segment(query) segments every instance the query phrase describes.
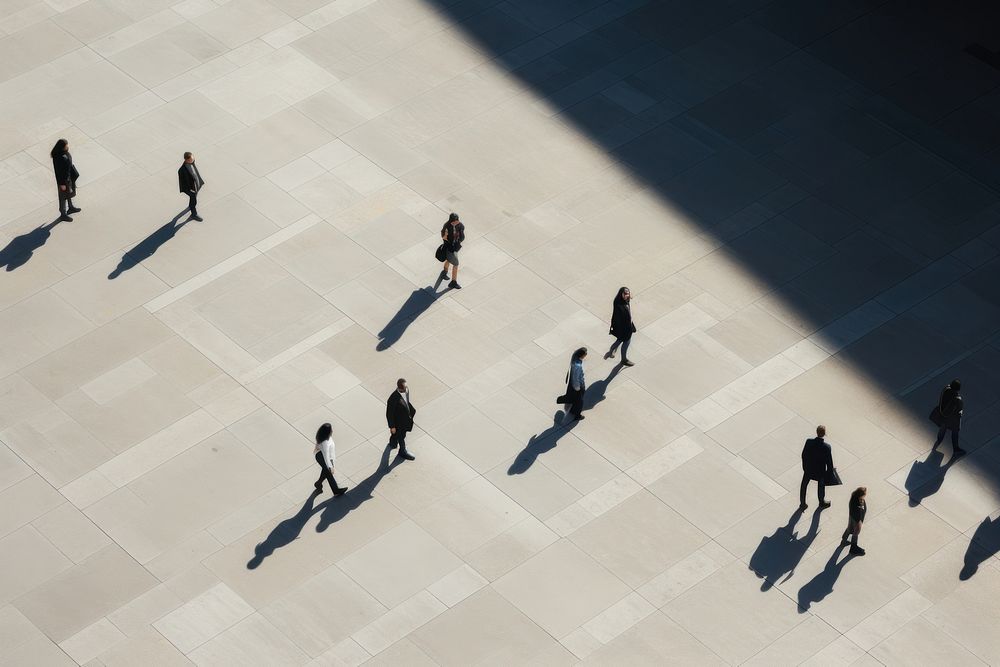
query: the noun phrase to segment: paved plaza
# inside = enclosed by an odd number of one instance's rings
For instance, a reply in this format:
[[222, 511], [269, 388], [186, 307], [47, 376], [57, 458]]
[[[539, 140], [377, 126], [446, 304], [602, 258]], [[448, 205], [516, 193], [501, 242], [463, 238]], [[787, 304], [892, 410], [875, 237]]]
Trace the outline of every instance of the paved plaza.
[[[1000, 8], [981, 0], [0, 0], [0, 665], [762, 665], [1000, 665]], [[819, 512], [814, 485], [799, 512], [800, 451], [823, 423], [844, 485], [827, 489], [833, 507]], [[402, 376], [418, 411], [406, 462], [389, 449], [384, 403]], [[944, 384], [960, 377], [965, 401], [960, 459], [927, 418]], [[613, 298], [623, 284], [633, 293], [632, 368], [605, 357]], [[60, 221], [50, 148], [65, 137], [80, 175], [73, 221]], [[466, 224], [458, 291], [440, 280], [434, 253], [450, 211]], [[559, 405], [571, 353], [587, 345], [585, 420], [566, 424]], [[331, 421], [342, 497], [315, 493], [314, 433]], [[862, 558], [840, 546], [851, 490], [868, 487]], [[184, 151], [193, 151], [205, 183], [197, 209], [205, 221], [190, 220], [176, 177]]]

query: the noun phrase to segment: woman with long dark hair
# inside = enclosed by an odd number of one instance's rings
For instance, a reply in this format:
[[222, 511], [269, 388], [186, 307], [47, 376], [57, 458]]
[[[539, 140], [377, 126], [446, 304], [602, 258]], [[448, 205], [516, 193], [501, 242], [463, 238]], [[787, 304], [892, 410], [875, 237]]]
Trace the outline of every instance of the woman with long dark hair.
[[631, 294], [628, 287], [622, 286], [614, 300], [609, 334], [615, 336], [616, 339], [607, 353], [607, 358], [615, 358], [615, 354], [620, 345], [622, 356], [621, 365], [629, 367], [635, 364], [627, 358], [632, 334], [636, 332], [636, 328], [633, 322], [630, 308]]
[[577, 420], [582, 420], [583, 399], [586, 389], [583, 362], [588, 352], [586, 347], [582, 347], [573, 352], [570, 367], [567, 376], [566, 400], [569, 405], [569, 412]]
[[319, 478], [314, 485], [317, 492], [322, 492], [323, 480], [328, 481], [334, 496], [341, 496], [347, 491], [347, 487], [339, 487], [333, 475], [335, 456], [335, 447], [332, 437], [332, 424], [324, 423], [319, 428], [316, 434], [316, 444], [314, 450], [314, 457], [321, 469]]
[[851, 546], [849, 553], [855, 555], [863, 556], [866, 553], [864, 549], [858, 546], [858, 537], [867, 511], [866, 500], [867, 487], [858, 487], [851, 495], [848, 505], [849, 509], [849, 521], [847, 529], [843, 532], [841, 546], [847, 546], [850, 542]]
[[53, 147], [50, 153], [53, 163], [54, 172], [58, 188], [60, 221], [73, 221], [69, 214], [81, 212], [80, 208], [74, 206], [73, 199], [76, 193], [76, 184], [79, 174], [73, 163], [72, 157], [69, 151], [69, 144], [66, 139], [60, 138]]

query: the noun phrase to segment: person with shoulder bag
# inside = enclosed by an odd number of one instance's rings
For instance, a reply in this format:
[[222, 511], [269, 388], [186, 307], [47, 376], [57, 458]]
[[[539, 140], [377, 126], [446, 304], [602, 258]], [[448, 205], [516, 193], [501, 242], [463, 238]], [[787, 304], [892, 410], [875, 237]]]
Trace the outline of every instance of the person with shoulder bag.
[[72, 221], [71, 213], [79, 213], [82, 209], [74, 206], [73, 199], [76, 193], [76, 183], [79, 175], [69, 151], [69, 142], [61, 137], [50, 151], [58, 189], [60, 221]]
[[557, 403], [568, 405], [567, 412], [573, 416], [574, 420], [581, 420], [585, 418], [582, 414], [584, 396], [586, 388], [583, 362], [587, 355], [587, 348], [583, 347], [576, 350], [571, 357], [571, 364], [566, 376], [567, 387], [565, 394], [557, 398]]
[[634, 366], [634, 362], [630, 361], [627, 357], [632, 335], [637, 331], [633, 321], [630, 307], [631, 299], [631, 293], [628, 287], [622, 286], [614, 300], [609, 334], [615, 336], [616, 340], [611, 346], [605, 358], [615, 358], [615, 354], [620, 345], [622, 357], [621, 365], [628, 367]]
[[443, 268], [438, 281], [447, 279], [449, 267], [451, 267], [451, 280], [448, 286], [455, 289], [462, 289], [457, 280], [459, 265], [459, 259], [458, 254], [465, 239], [464, 225], [460, 220], [458, 214], [452, 212], [441, 231], [442, 243], [435, 254], [438, 261], [443, 261]]
[[959, 379], [953, 379], [941, 392], [938, 405], [931, 411], [930, 418], [939, 428], [936, 439], [932, 448], [936, 450], [943, 440], [947, 431], [951, 430], [951, 441], [953, 448], [953, 456], [958, 457], [963, 455], [967, 452], [959, 446], [959, 435], [964, 408], [964, 404], [961, 392], [961, 383]]
[[816, 481], [820, 509], [828, 508], [831, 504], [825, 500], [825, 490], [827, 485], [835, 485], [841, 483], [833, 464], [831, 447], [825, 440], [826, 431], [825, 426], [819, 425], [816, 429], [816, 437], [806, 440], [801, 455], [803, 475], [800, 487], [800, 510], [806, 510], [808, 506], [805, 500], [807, 488], [810, 481]]

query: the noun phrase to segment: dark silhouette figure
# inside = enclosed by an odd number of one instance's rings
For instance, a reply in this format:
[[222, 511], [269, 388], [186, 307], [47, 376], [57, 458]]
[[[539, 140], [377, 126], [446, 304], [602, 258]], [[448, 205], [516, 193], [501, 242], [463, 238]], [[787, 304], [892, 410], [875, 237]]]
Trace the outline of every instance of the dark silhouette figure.
[[297, 539], [302, 529], [314, 512], [314, 505], [316, 498], [320, 495], [320, 491], [314, 491], [294, 516], [284, 520], [274, 527], [266, 539], [255, 546], [253, 558], [247, 563], [247, 569], [255, 569], [261, 565], [265, 559], [272, 555], [276, 550], [289, 544]]
[[837, 563], [838, 558], [845, 545], [839, 545], [828, 561], [823, 571], [818, 574], [798, 590], [798, 607], [799, 613], [806, 613], [812, 604], [821, 601], [832, 592], [844, 566], [855, 557], [852, 553]]
[[775, 585], [789, 580], [794, 573], [796, 567], [802, 559], [818, 534], [820, 512], [814, 510], [808, 531], [800, 538], [794, 529], [804, 510], [798, 509], [790, 517], [787, 524], [777, 528], [772, 535], [764, 537], [750, 559], [749, 568], [762, 578], [761, 591], [767, 591]]
[[914, 461], [905, 482], [905, 487], [909, 495], [909, 504], [912, 508], [917, 506], [926, 498], [936, 493], [941, 487], [948, 470], [957, 460], [958, 456], [953, 454], [945, 465], [941, 465], [944, 458], [943, 452], [935, 449], [930, 452], [924, 461]]
[[525, 447], [515, 458], [508, 470], [508, 475], [524, 474], [532, 466], [540, 454], [550, 451], [556, 447], [560, 438], [576, 426], [576, 420], [564, 426], [561, 423], [564, 415], [563, 411], [557, 411], [553, 419], [553, 425], [541, 432], [531, 437]]
[[377, 335], [379, 339], [376, 350], [383, 351], [388, 349], [399, 340], [410, 324], [426, 311], [444, 292], [438, 293], [436, 287], [432, 287], [415, 289], [407, 299], [400, 307], [398, 311]]
[[133, 268], [156, 253], [159, 248], [174, 237], [179, 229], [186, 225], [187, 221], [177, 224], [185, 211], [181, 211], [171, 220], [159, 228], [130, 250], [125, 253], [116, 268], [108, 276], [109, 281], [115, 279], [125, 272]]
[[967, 580], [976, 574], [981, 563], [994, 556], [1000, 549], [1000, 517], [993, 519], [986, 517], [977, 528], [971, 540], [964, 557], [964, 565], [959, 576], [962, 581]]
[[816, 429], [816, 437], [806, 440], [801, 455], [803, 474], [800, 486], [800, 511], [808, 508], [806, 501], [806, 493], [809, 482], [815, 480], [817, 484], [817, 491], [820, 510], [830, 507], [830, 503], [825, 500], [825, 493], [826, 477], [834, 468], [832, 457], [832, 449], [825, 439], [826, 431], [825, 426], [819, 425]]
[[322, 511], [316, 527], [316, 532], [323, 532], [332, 524], [342, 519], [349, 513], [356, 510], [364, 503], [373, 498], [373, 492], [384, 477], [394, 468], [404, 460], [396, 456], [390, 463], [390, 454], [391, 448], [387, 445], [382, 454], [379, 465], [376, 470], [358, 484], [337, 502], [329, 500], [320, 505], [317, 509]]
[[31, 258], [36, 250], [42, 247], [50, 237], [51, 230], [62, 221], [58, 219], [41, 226], [29, 232], [13, 238], [0, 252], [0, 267], [6, 267], [6, 271], [10, 272], [26, 264]]

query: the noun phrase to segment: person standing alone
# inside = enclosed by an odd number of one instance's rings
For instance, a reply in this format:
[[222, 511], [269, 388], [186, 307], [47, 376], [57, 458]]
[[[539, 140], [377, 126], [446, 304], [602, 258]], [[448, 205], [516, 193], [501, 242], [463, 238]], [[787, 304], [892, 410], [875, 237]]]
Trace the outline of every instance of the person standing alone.
[[399, 458], [412, 461], [416, 458], [407, 451], [405, 440], [407, 432], [412, 431], [413, 421], [416, 411], [411, 402], [408, 387], [405, 379], [400, 377], [397, 381], [397, 387], [387, 400], [386, 417], [390, 432], [390, 447], [394, 448], [399, 445]]
[[197, 208], [197, 195], [205, 183], [195, 163], [194, 157], [191, 152], [185, 152], [183, 156], [184, 160], [178, 171], [179, 187], [180, 192], [189, 196], [189, 208], [191, 219], [201, 222], [204, 220], [198, 215]]
[[317, 492], [322, 492], [324, 480], [328, 481], [331, 490], [336, 498], [348, 491], [347, 487], [339, 487], [334, 477], [333, 473], [335, 458], [335, 447], [332, 437], [332, 424], [324, 423], [319, 428], [316, 435], [316, 443], [314, 449], [314, 457], [321, 469], [319, 478], [314, 485]]
[[825, 440], [826, 429], [822, 424], [816, 427], [816, 437], [806, 440], [801, 456], [803, 472], [803, 476], [800, 486], [800, 509], [805, 510], [808, 506], [805, 500], [809, 480], [817, 480], [818, 488], [818, 497], [820, 510], [830, 507], [830, 503], [825, 500], [826, 473], [833, 470], [832, 448]]
[[955, 379], [948, 384], [942, 391], [936, 413], [940, 416], [936, 420], [939, 430], [933, 448], [937, 448], [943, 440], [947, 431], [951, 430], [951, 441], [953, 448], [953, 457], [958, 457], [963, 455], [967, 452], [959, 446], [959, 435], [964, 408], [964, 404], [961, 392], [961, 380]]
[[458, 254], [465, 239], [464, 225], [457, 214], [453, 212], [441, 230], [441, 237], [445, 247], [446, 258], [443, 265], [443, 269], [440, 276], [440, 280], [447, 279], [449, 267], [451, 265], [451, 280], [448, 286], [457, 289], [461, 289], [461, 285], [457, 281], [459, 266]]
[[72, 221], [71, 213], [79, 213], [82, 209], [74, 206], [73, 201], [76, 191], [76, 184], [79, 174], [73, 163], [72, 157], [69, 151], [69, 145], [66, 139], [60, 138], [50, 152], [58, 189], [60, 221]]
[[616, 340], [610, 348], [607, 356], [613, 359], [618, 348], [621, 347], [622, 360], [620, 364], [629, 367], [634, 365], [633, 361], [628, 360], [627, 355], [632, 334], [636, 332], [636, 328], [633, 322], [630, 307], [631, 294], [628, 287], [621, 287], [613, 302], [613, 310], [609, 334], [615, 336]]

